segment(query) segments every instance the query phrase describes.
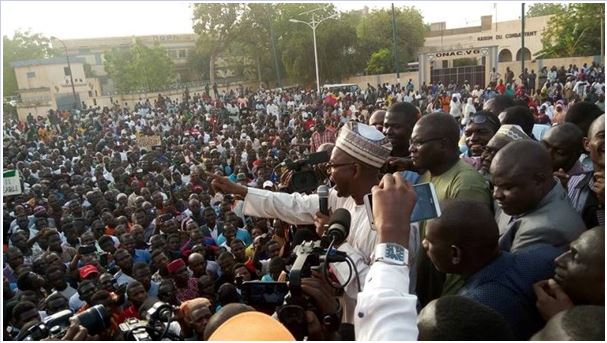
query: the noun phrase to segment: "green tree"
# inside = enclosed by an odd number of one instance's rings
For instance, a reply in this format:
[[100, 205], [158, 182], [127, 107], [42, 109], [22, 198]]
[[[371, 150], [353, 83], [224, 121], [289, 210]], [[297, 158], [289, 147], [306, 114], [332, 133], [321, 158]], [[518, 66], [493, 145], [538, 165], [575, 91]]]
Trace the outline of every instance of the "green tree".
[[114, 82], [119, 92], [128, 92], [137, 90], [154, 91], [162, 89], [174, 81], [175, 74], [174, 69], [174, 65], [169, 57], [165, 48], [158, 46], [148, 47], [137, 41], [135, 45], [129, 49], [114, 49], [109, 53], [105, 55], [104, 67], [109, 76]]
[[604, 23], [605, 15], [605, 3], [571, 3], [566, 6], [563, 12], [556, 14], [549, 22], [543, 34], [542, 39], [543, 49], [538, 53], [536, 57], [548, 58], [582, 56], [596, 55], [600, 54], [601, 23]]
[[201, 52], [208, 54], [209, 58], [209, 76], [211, 84], [215, 83], [215, 63], [218, 56], [228, 48], [230, 44], [236, 41], [241, 32], [241, 22], [246, 15], [248, 8], [245, 4], [239, 3], [194, 3], [193, 24], [194, 33], [198, 34], [197, 47]]
[[369, 60], [367, 68], [367, 72], [370, 74], [382, 74], [387, 73], [393, 69], [393, 55], [391, 49], [383, 48], [378, 51], [372, 54]]
[[563, 12], [565, 8], [562, 4], [558, 3], [537, 3], [530, 5], [525, 16], [530, 17], [534, 17], [550, 15], [558, 14]]
[[[393, 50], [392, 11], [387, 9], [381, 9], [372, 12], [368, 15], [364, 17], [357, 27], [357, 32], [359, 48], [356, 58], [369, 62], [373, 54], [385, 48]], [[401, 71], [406, 69], [402, 67], [407, 63], [416, 60], [416, 56], [418, 49], [424, 44], [424, 33], [426, 29], [423, 23], [423, 18], [420, 12], [413, 7], [404, 7], [400, 8], [395, 8], [395, 13], [398, 62]], [[390, 73], [395, 71], [394, 66], [390, 69]]]
[[57, 49], [52, 47], [50, 39], [39, 33], [32, 33], [29, 31], [16, 31], [11, 40], [8, 36], [3, 36], [3, 81], [4, 95], [7, 96], [17, 95], [18, 87], [15, 74], [13, 68], [9, 65], [13, 62], [23, 60], [48, 58], [60, 55], [62, 50]]
[[188, 70], [190, 71], [188, 81], [209, 80], [209, 61], [210, 59], [208, 54], [197, 47], [196, 47], [188, 53], [187, 62], [186, 62]]

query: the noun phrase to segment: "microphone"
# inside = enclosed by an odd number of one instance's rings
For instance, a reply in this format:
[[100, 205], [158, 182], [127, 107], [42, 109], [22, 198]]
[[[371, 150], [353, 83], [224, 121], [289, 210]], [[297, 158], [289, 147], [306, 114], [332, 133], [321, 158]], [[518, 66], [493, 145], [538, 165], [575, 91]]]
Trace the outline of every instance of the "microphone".
[[328, 200], [329, 192], [329, 188], [325, 185], [321, 185], [317, 188], [317, 192], [319, 199], [319, 210], [322, 214], [327, 215], [329, 215]]
[[324, 235], [328, 236], [334, 240], [334, 245], [339, 245], [344, 242], [347, 237], [348, 236], [351, 222], [351, 216], [349, 211], [343, 208], [339, 208], [334, 212], [329, 221], [328, 228]]

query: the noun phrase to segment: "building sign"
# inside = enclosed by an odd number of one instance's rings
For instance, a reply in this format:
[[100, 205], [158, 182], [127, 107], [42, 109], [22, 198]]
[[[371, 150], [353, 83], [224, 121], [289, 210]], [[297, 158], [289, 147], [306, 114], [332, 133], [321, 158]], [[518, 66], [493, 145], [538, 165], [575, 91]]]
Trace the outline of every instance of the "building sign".
[[179, 37], [176, 35], [159, 35], [157, 36], [153, 36], [153, 40], [156, 42], [165, 41], [174, 41], [179, 40]]
[[141, 149], [145, 149], [149, 151], [155, 146], [160, 146], [161, 144], [161, 140], [160, 136], [156, 135], [147, 136], [143, 135], [137, 135], [137, 136], [136, 140], [138, 145]]
[[439, 52], [432, 53], [428, 55], [429, 59], [432, 60], [440, 58], [451, 57], [459, 57], [463, 58], [477, 55], [486, 56], [488, 52], [487, 48], [473, 48], [469, 49], [455, 50]]
[[[483, 36], [477, 37], [477, 40], [480, 41], [499, 40], [503, 39], [518, 38], [522, 35], [519, 31], [518, 33], [509, 33], [504, 35], [500, 34]], [[532, 36], [536, 36], [537, 35], [537, 31], [532, 31], [528, 32], [524, 32], [526, 37]]]
[[18, 195], [22, 193], [21, 185], [20, 180], [19, 173], [15, 170], [9, 170], [3, 172], [3, 196], [14, 195]]

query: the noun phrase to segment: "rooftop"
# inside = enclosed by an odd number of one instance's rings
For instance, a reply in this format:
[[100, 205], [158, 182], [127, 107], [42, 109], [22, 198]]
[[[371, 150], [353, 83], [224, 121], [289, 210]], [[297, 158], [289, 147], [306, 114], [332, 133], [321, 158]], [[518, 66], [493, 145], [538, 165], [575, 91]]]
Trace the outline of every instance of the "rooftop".
[[[66, 60], [65, 56], [56, 57], [43, 59], [38, 59], [26, 60], [16, 61], [11, 63], [10, 66], [14, 68], [21, 67], [39, 65], [47, 65], [62, 64], [66, 64]], [[85, 60], [83, 58], [73, 57], [70, 59], [70, 63], [85, 63]]]

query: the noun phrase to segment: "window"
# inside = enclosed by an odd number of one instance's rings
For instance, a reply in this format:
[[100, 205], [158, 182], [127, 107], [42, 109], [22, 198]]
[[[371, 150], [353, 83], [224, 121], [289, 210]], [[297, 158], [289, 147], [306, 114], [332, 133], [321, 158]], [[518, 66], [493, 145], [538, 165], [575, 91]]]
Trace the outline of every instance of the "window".
[[443, 60], [442, 63], [442, 68], [448, 68], [449, 66], [449, 61], [447, 60]]
[[178, 57], [181, 58], [185, 58], [186, 56], [186, 50], [184, 49], [182, 49], [178, 51]]
[[70, 74], [70, 68], [68, 67], [64, 67], [64, 74], [65, 76], [69, 76]]
[[34, 72], [27, 72], [27, 78], [34, 78], [36, 77], [36, 73]]

